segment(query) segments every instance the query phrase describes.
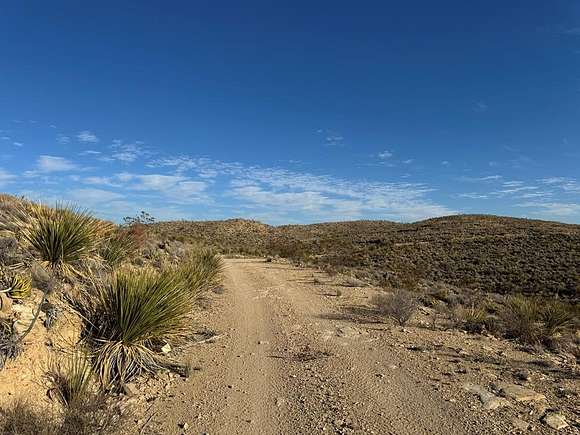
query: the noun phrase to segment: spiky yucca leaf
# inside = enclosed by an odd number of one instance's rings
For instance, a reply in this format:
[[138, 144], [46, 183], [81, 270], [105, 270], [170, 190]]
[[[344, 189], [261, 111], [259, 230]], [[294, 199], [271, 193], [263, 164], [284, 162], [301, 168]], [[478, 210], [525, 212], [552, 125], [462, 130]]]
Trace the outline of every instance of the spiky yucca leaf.
[[185, 289], [181, 277], [172, 271], [158, 272], [150, 270], [119, 271], [114, 275], [110, 284], [97, 286], [93, 308], [90, 314], [87, 335], [94, 352], [94, 364], [105, 387], [115, 383], [124, 383], [144, 371], [152, 371], [159, 367], [161, 357], [156, 350], [160, 342], [177, 340], [186, 336], [190, 328], [191, 322], [190, 314], [193, 306], [193, 295]]
[[542, 326], [539, 320], [539, 306], [535, 300], [518, 295], [509, 297], [503, 309], [500, 313], [503, 322], [508, 336], [513, 338], [517, 338], [526, 343], [531, 344], [540, 343], [542, 336]]
[[87, 211], [68, 205], [57, 204], [54, 208], [30, 202], [23, 202], [0, 215], [0, 230], [10, 232], [38, 252], [41, 259], [53, 269], [63, 273], [78, 272], [76, 266], [83, 260], [95, 252], [113, 229], [113, 225], [95, 218]]
[[186, 288], [190, 290], [195, 297], [213, 289], [220, 285], [224, 266], [221, 257], [210, 250], [203, 249], [198, 251], [194, 251], [186, 261], [177, 268], [177, 273], [184, 281]]
[[114, 232], [102, 246], [99, 252], [99, 254], [104, 261], [111, 267], [119, 266], [121, 263], [135, 254], [138, 248], [138, 242], [131, 231], [127, 229], [119, 229]]

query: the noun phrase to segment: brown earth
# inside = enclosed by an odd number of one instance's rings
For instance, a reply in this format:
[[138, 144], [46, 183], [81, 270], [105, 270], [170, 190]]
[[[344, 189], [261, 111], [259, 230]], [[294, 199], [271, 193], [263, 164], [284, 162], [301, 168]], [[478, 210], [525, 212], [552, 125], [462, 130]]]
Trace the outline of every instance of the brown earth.
[[[495, 434], [518, 433], [517, 426], [528, 426], [537, 433], [553, 433], [540, 419], [547, 409], [556, 409], [566, 417], [570, 426], [558, 433], [575, 433], [580, 422], [575, 405], [579, 391], [575, 360], [546, 354], [539, 356], [523, 352], [510, 343], [490, 337], [427, 328], [430, 313], [426, 310], [407, 328], [395, 327], [377, 318], [366, 302], [377, 291], [370, 288], [339, 288], [337, 281], [321, 272], [255, 259], [227, 260], [225, 291], [215, 296], [212, 304], [199, 318], [201, 324], [218, 332], [216, 338], [194, 346], [187, 354], [198, 369], [187, 379], [169, 375], [136, 386], [136, 395], [128, 400], [144, 415], [135, 422], [134, 433], [183, 434], [287, 434], [304, 433], [445, 434]], [[505, 383], [517, 383], [546, 396], [546, 400], [520, 402], [495, 396]], [[496, 410], [486, 410], [478, 394], [479, 389], [502, 405]], [[527, 380], [518, 380], [520, 370], [526, 370]]]

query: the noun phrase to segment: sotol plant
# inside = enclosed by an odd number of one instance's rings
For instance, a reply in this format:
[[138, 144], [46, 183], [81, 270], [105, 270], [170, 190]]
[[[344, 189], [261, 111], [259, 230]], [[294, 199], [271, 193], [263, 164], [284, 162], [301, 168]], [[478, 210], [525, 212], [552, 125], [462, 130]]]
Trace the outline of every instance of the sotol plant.
[[43, 262], [57, 272], [66, 274], [72, 272], [78, 272], [77, 266], [80, 262], [96, 252], [102, 243], [112, 231], [114, 225], [94, 218], [86, 211], [70, 206], [60, 204], [53, 208], [40, 204], [23, 202], [0, 214], [0, 230], [12, 233], [20, 240], [35, 250]]
[[158, 272], [152, 270], [120, 271], [116, 273], [109, 284], [96, 284], [94, 293], [88, 296], [82, 315], [86, 320], [86, 339], [92, 349], [93, 363], [103, 384], [108, 387], [114, 384], [124, 383], [143, 372], [151, 372], [160, 367], [163, 357], [157, 350], [161, 342], [183, 339], [189, 331], [194, 298], [191, 291], [187, 290], [181, 276], [173, 271]]

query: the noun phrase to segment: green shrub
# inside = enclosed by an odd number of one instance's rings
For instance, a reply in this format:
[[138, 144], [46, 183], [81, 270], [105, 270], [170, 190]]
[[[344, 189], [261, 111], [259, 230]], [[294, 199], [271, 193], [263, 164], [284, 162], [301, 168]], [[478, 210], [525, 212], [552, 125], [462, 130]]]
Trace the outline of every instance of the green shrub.
[[133, 234], [129, 229], [117, 229], [111, 236], [102, 246], [99, 252], [100, 257], [111, 267], [116, 267], [126, 260], [133, 256], [137, 251], [138, 247], [138, 243]]
[[527, 344], [536, 344], [540, 342], [543, 336], [542, 325], [539, 321], [539, 307], [535, 300], [521, 296], [512, 296], [507, 299], [504, 308], [500, 311], [500, 316], [504, 325], [506, 334], [510, 338], [516, 338]]
[[94, 293], [89, 296], [83, 308], [83, 316], [86, 320], [86, 339], [93, 350], [93, 363], [104, 386], [126, 382], [143, 372], [150, 372], [159, 368], [163, 357], [157, 350], [162, 342], [183, 339], [189, 332], [191, 321], [190, 315], [195, 296], [185, 287], [183, 277], [171, 270], [158, 273], [151, 270], [119, 271], [113, 277], [110, 283], [96, 285]]
[[191, 291], [193, 296], [197, 296], [214, 289], [220, 285], [224, 266], [221, 257], [210, 250], [202, 249], [203, 250], [194, 251], [184, 263], [177, 267], [176, 272], [184, 282], [184, 286]]
[[544, 324], [545, 334], [550, 337], [554, 336], [565, 331], [573, 326], [576, 316], [566, 304], [555, 301], [542, 305], [540, 312], [540, 317]]
[[456, 322], [468, 332], [477, 333], [481, 333], [485, 329], [487, 316], [485, 308], [475, 306], [474, 304], [468, 307], [459, 306], [455, 308], [453, 314]]

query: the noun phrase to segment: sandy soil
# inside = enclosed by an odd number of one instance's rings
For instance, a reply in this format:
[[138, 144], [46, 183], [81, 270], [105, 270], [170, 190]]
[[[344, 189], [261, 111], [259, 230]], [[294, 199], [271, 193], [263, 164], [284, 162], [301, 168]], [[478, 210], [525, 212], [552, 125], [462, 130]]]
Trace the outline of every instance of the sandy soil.
[[[531, 415], [528, 410], [514, 405], [496, 410], [483, 410], [477, 397], [461, 388], [464, 382], [490, 382], [508, 374], [487, 369], [484, 362], [476, 361], [478, 368], [474, 372], [469, 365], [469, 356], [483, 348], [495, 353], [493, 340], [474, 336], [470, 341], [458, 332], [429, 331], [424, 328], [402, 328], [374, 321], [363, 313], [345, 315], [344, 307], [364, 303], [370, 290], [341, 288], [342, 296], [336, 294], [337, 286], [321, 273], [256, 259], [228, 259], [224, 294], [218, 295], [202, 321], [220, 334], [217, 340], [195, 346], [189, 356], [200, 369], [190, 379], [173, 382], [170, 376], [166, 387], [168, 394], [148, 397], [144, 417], [138, 421], [137, 428], [141, 433], [276, 434], [347, 433], [402, 434], [495, 434], [516, 433], [511, 419]], [[549, 431], [534, 416], [531, 428], [538, 432]], [[466, 345], [466, 350], [456, 346], [454, 340], [459, 334]], [[419, 341], [432, 346], [412, 347]], [[573, 433], [574, 427], [560, 432]]]

